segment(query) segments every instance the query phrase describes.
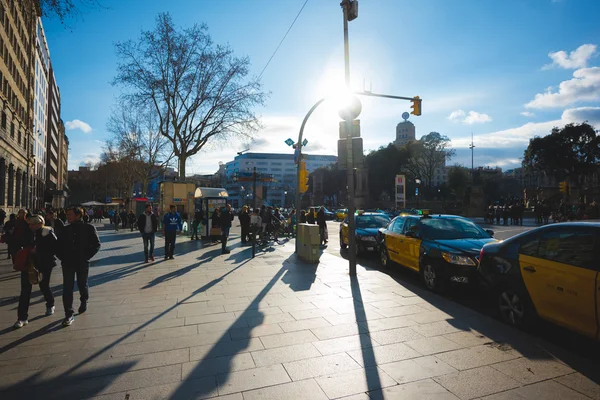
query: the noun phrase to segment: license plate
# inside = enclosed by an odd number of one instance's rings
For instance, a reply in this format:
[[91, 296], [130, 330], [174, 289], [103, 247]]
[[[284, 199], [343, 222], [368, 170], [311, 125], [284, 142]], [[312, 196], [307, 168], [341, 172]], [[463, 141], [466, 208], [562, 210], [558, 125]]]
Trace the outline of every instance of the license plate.
[[374, 247], [366, 247], [367, 251], [373, 251], [374, 249]]

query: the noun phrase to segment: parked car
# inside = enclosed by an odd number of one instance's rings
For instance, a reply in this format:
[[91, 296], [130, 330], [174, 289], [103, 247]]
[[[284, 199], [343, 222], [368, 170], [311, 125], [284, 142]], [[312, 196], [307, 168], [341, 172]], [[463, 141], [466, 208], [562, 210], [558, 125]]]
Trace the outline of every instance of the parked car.
[[336, 220], [341, 221], [342, 221], [347, 217], [348, 211], [347, 209], [337, 209], [335, 213]]
[[[355, 218], [355, 224], [356, 250], [357, 256], [367, 251], [376, 251], [378, 248], [377, 241], [377, 237], [379, 229], [386, 226], [390, 221], [389, 217], [386, 214], [365, 212], [359, 211]], [[347, 217], [341, 225], [340, 223], [340, 247], [343, 249], [347, 249], [349, 242], [349, 231], [348, 220]]]
[[446, 283], [450, 282], [461, 283], [476, 283], [478, 260], [481, 249], [485, 244], [497, 241], [493, 237], [493, 231], [486, 231], [470, 220], [459, 216], [451, 215], [430, 215], [424, 212], [424, 215], [401, 215], [395, 218], [387, 227], [380, 229], [378, 237], [380, 253], [380, 259], [382, 266], [387, 267], [392, 263], [396, 263], [420, 273], [425, 286], [431, 290], [437, 291], [443, 289]]
[[496, 298], [500, 315], [506, 323], [519, 327], [527, 327], [538, 317], [562, 326], [599, 341], [600, 295], [600, 223], [583, 223], [561, 223], [544, 226], [513, 237], [505, 241], [484, 246], [480, 255], [479, 274]]

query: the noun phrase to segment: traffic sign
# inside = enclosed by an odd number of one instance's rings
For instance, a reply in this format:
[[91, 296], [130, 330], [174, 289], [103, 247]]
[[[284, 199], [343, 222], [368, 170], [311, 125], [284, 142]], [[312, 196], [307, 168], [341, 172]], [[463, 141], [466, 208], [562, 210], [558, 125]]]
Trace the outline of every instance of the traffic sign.
[[307, 138], [306, 140], [305, 138], [302, 143], [303, 146], [306, 146], [308, 142]]
[[288, 146], [292, 146], [294, 143], [294, 142], [291, 138], [287, 138], [289, 139], [285, 140], [285, 142]]

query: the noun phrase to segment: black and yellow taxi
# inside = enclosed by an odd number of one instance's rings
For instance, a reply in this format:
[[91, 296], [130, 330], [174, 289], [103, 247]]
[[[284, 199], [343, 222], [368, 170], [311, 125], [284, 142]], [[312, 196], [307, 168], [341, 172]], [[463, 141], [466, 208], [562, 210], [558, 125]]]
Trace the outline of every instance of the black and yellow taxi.
[[[380, 213], [357, 211], [355, 215], [355, 226], [356, 250], [357, 256], [368, 251], [377, 251], [378, 247], [377, 238], [379, 229], [388, 225], [391, 219], [386, 214]], [[349, 243], [349, 235], [348, 220], [347, 216], [340, 225], [340, 246], [342, 249], [346, 249]]]
[[478, 259], [482, 247], [487, 243], [495, 242], [492, 231], [486, 231], [470, 220], [459, 216], [449, 215], [433, 215], [426, 212], [417, 215], [407, 214], [396, 217], [387, 227], [379, 230], [380, 258], [382, 266], [388, 267], [390, 263], [396, 263], [420, 273], [423, 281], [427, 288], [434, 291], [441, 290], [447, 282], [464, 283], [476, 283]]
[[599, 340], [600, 318], [600, 223], [589, 223], [582, 222], [552, 224], [523, 233], [502, 242], [483, 246], [480, 256], [479, 273], [496, 297], [499, 311], [503, 320], [509, 324], [519, 327], [527, 327], [538, 317], [597, 340]]
[[348, 210], [346, 209], [339, 209], [335, 211], [335, 214], [336, 220], [341, 221], [343, 221], [347, 216]]

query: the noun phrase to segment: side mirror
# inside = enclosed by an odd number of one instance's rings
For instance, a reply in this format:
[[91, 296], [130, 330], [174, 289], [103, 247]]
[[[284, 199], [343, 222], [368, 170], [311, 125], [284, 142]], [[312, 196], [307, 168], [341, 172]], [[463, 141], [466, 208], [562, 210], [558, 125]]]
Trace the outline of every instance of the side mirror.
[[492, 237], [494, 236], [494, 231], [490, 229], [486, 229], [485, 231]]

